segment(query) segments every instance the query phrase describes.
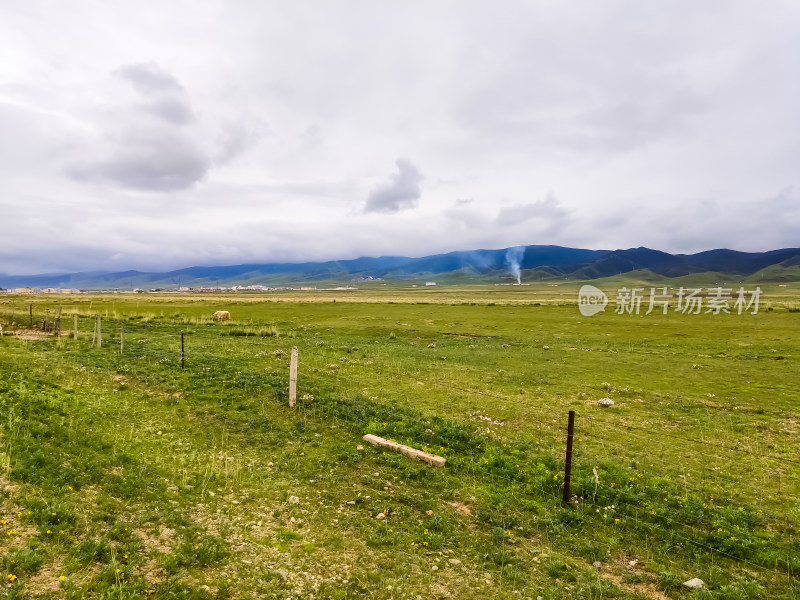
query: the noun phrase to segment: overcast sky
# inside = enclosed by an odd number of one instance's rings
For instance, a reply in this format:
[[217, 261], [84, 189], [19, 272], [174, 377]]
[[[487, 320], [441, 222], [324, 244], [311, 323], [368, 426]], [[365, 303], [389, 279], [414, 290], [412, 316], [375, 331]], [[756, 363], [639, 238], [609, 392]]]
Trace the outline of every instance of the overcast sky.
[[532, 244], [612, 249], [643, 245], [677, 253], [723, 247], [758, 251], [800, 244], [800, 1], [707, 1], [407, 1], [76, 1], [0, 0], [0, 274], [130, 269], [159, 270], [185, 266], [403, 255]]

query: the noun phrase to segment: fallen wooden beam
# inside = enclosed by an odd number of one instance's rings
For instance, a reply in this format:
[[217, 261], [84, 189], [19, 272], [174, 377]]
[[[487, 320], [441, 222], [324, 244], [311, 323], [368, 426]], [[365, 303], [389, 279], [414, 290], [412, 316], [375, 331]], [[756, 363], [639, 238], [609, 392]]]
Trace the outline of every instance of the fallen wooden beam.
[[364, 441], [399, 452], [410, 457], [423, 461], [433, 466], [440, 467], [444, 467], [446, 462], [446, 458], [435, 455], [386, 439], [370, 434], [363, 436]]

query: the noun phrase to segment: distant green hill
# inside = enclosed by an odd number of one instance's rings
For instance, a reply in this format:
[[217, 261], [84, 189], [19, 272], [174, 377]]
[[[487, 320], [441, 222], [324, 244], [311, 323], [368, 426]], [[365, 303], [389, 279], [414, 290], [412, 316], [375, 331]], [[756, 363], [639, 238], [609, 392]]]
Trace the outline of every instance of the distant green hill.
[[502, 249], [462, 251], [416, 258], [389, 256], [325, 262], [249, 264], [229, 266], [193, 267], [165, 272], [128, 271], [112, 273], [99, 272], [21, 276], [0, 276], [0, 287], [68, 288], [89, 289], [145, 289], [210, 288], [257, 285], [272, 287], [338, 285], [378, 280], [452, 284], [514, 282], [518, 276], [524, 281], [589, 280], [610, 280], [619, 275], [653, 284], [669, 280], [671, 285], [800, 281], [800, 249], [792, 248], [756, 253], [748, 253], [724, 249], [712, 250], [690, 255], [672, 254], [643, 247], [612, 251], [580, 249], [552, 246], [533, 245]]

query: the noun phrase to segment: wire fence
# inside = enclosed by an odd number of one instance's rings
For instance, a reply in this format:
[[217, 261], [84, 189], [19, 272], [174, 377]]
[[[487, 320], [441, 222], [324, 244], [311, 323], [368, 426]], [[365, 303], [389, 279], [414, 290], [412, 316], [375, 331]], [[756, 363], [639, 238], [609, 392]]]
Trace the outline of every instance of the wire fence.
[[[561, 502], [564, 480], [562, 472], [567, 442], [567, 417], [570, 404], [576, 404], [572, 478], [575, 493], [568, 494], [570, 510], [592, 514], [610, 527], [632, 525], [665, 541], [729, 559], [744, 567], [786, 578], [787, 585], [796, 586], [800, 559], [787, 548], [779, 552], [760, 552], [758, 532], [782, 526], [800, 507], [800, 458], [760, 451], [662, 429], [580, 400], [553, 405], [547, 401], [516, 396], [492, 386], [476, 367], [448, 363], [420, 353], [407, 360], [388, 354], [369, 359], [352, 358], [353, 347], [333, 348], [301, 333], [290, 339], [243, 335], [221, 336], [217, 330], [202, 335], [174, 333], [175, 324], [121, 321], [104, 321], [102, 348], [98, 348], [97, 329], [91, 329], [95, 315], [80, 314], [77, 321], [81, 335], [74, 342], [84, 351], [143, 359], [150, 366], [208, 381], [238, 382], [249, 376], [250, 394], [263, 394], [265, 388], [284, 390], [272, 397], [285, 403], [289, 385], [289, 347], [299, 346], [298, 409], [320, 417], [314, 396], [328, 395], [343, 403], [357, 400], [367, 406], [398, 408], [404, 420], [437, 418], [457, 422], [469, 430], [478, 443], [455, 450], [441, 446], [453, 464], [477, 486], [487, 481], [505, 485], [512, 494]], [[219, 363], [220, 351], [250, 357], [250, 373], [229, 372]], [[416, 433], [430, 428], [419, 427], [412, 432], [401, 431], [409, 442], [435, 447], [432, 436]], [[535, 470], [540, 459], [548, 465], [547, 480]], [[63, 315], [63, 323], [72, 325], [74, 315]], [[501, 413], [513, 417], [513, 427], [509, 427]], [[15, 318], [24, 325], [25, 313], [5, 318]], [[59, 343], [70, 335], [63, 326]], [[506, 470], [491, 467], [501, 463]]]

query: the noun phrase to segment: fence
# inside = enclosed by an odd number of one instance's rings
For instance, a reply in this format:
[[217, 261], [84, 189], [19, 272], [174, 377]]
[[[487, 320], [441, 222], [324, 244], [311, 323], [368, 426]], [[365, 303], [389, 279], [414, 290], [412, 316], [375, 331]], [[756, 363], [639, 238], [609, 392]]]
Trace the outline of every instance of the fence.
[[[108, 357], [121, 356], [140, 357], [174, 371], [175, 377], [213, 377], [203, 374], [213, 363], [216, 376], [231, 377], [218, 362], [220, 349], [244, 356], [252, 363], [250, 395], [264, 394], [266, 388], [281, 390], [277, 400], [320, 418], [321, 397], [361, 403], [369, 415], [396, 415], [395, 422], [386, 422], [387, 431], [366, 431], [425, 448], [438, 439], [432, 426], [419, 425], [435, 421], [443, 427], [459, 426], [471, 436], [468, 444], [453, 438], [442, 441], [452, 466], [476, 480], [496, 481], [520, 497], [542, 497], [584, 513], [593, 511], [611, 524], [625, 520], [658, 537], [737, 562], [744, 567], [771, 572], [795, 586], [798, 563], [788, 552], [765, 556], [742, 546], [757, 543], [755, 529], [780, 526], [784, 514], [797, 510], [800, 485], [800, 458], [767, 452], [752, 441], [743, 447], [721, 442], [710, 432], [692, 438], [616, 412], [582, 396], [559, 405], [494, 389], [478, 369], [449, 365], [434, 353], [418, 352], [406, 360], [389, 352], [364, 360], [365, 352], [350, 345], [337, 346], [299, 334], [293, 338], [221, 335], [217, 329], [177, 334], [174, 326], [126, 321], [107, 323], [106, 346], [91, 348], [87, 342], [93, 320], [96, 338], [92, 345], [99, 346], [100, 318], [93, 315], [73, 316], [73, 323], [85, 332], [73, 338], [74, 348]], [[351, 419], [343, 408], [337, 417]], [[323, 411], [330, 412], [335, 405], [328, 402]], [[119, 351], [114, 343], [119, 331]], [[371, 389], [361, 387], [367, 380]]]

